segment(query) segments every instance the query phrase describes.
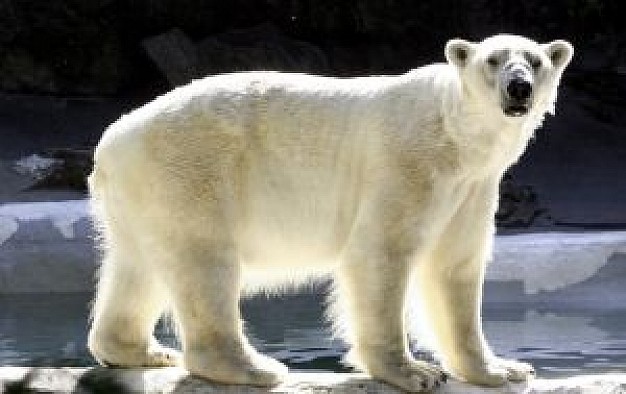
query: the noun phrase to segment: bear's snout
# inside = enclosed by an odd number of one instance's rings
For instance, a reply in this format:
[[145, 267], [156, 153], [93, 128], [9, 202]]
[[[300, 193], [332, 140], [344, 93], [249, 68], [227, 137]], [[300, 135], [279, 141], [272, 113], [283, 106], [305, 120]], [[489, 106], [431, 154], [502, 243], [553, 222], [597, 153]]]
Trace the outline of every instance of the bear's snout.
[[531, 95], [532, 91], [532, 86], [530, 82], [524, 79], [518, 78], [510, 81], [506, 89], [509, 96], [511, 98], [518, 101], [524, 101], [529, 99]]
[[533, 88], [532, 77], [526, 68], [522, 66], [514, 65], [506, 70], [503, 76], [502, 85], [503, 107], [505, 115], [510, 116], [523, 116], [529, 111], [532, 101]]

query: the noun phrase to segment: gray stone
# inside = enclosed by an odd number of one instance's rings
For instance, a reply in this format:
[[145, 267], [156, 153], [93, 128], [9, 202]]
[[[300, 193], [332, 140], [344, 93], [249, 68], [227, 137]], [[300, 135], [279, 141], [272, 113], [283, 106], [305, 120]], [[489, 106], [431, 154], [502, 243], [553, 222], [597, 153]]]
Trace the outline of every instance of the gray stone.
[[[363, 374], [315, 373], [290, 373], [282, 384], [271, 388], [260, 388], [219, 384], [191, 377], [182, 368], [140, 369], [71, 368], [45, 368], [1, 367], [0, 372], [0, 392], [9, 393], [42, 392], [69, 393], [172, 393], [182, 394], [193, 393], [330, 393], [399, 393], [400, 391], [386, 384], [374, 380]], [[609, 375], [589, 375], [560, 379], [536, 379], [522, 383], [511, 383], [499, 388], [487, 388], [474, 386], [458, 381], [450, 381], [436, 391], [441, 394], [515, 393], [536, 394], [544, 393], [559, 394], [575, 394], [626, 393], [626, 374], [611, 374]]]
[[174, 29], [162, 34], [143, 40], [142, 45], [150, 57], [154, 62], [162, 73], [167, 79], [171, 86], [178, 86], [189, 82], [193, 76], [197, 75], [197, 53], [193, 42], [179, 29]]
[[273, 70], [306, 72], [323, 72], [328, 69], [328, 61], [323, 51], [315, 45], [290, 38], [272, 24], [266, 23], [244, 29], [233, 29], [201, 40], [197, 45], [199, 68], [201, 75], [235, 71]]
[[248, 28], [231, 30], [207, 37], [195, 43], [180, 30], [176, 29], [143, 40], [142, 44], [145, 50], [172, 87], [178, 86], [197, 78], [212, 74], [235, 71], [274, 70], [308, 72], [322, 72], [328, 69], [328, 61], [323, 51], [315, 45], [290, 38], [272, 24], [264, 23]]

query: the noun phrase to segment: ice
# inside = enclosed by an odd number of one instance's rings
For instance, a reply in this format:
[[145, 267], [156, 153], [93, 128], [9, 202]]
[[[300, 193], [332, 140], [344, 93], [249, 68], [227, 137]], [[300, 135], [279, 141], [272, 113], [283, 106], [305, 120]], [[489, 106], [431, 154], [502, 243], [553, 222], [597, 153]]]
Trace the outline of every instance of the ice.
[[497, 237], [494, 249], [493, 261], [488, 268], [487, 275], [487, 280], [494, 281], [522, 281], [526, 294], [535, 294], [541, 291], [554, 291], [590, 278], [604, 266], [614, 254], [626, 253], [626, 231], [612, 231], [606, 232], [564, 233], [558, 232], [515, 235]]
[[12, 217], [6, 216], [0, 216], [0, 246], [6, 242], [18, 230], [19, 226], [17, 220]]
[[31, 221], [46, 220], [50, 220], [55, 228], [59, 231], [64, 238], [70, 239], [75, 237], [74, 224], [84, 217], [88, 216], [88, 204], [87, 200], [70, 200], [68, 201], [10, 203], [4, 204], [0, 204], [0, 246], [6, 242], [17, 232], [20, 227]]
[[[532, 354], [533, 358], [555, 358], [555, 352], [566, 353], [576, 351], [570, 357], [581, 357], [586, 354], [592, 355], [600, 353], [606, 353], [599, 344], [609, 341], [611, 333], [594, 324], [594, 315], [561, 315], [549, 312], [541, 312], [533, 310], [527, 310], [516, 319], [508, 319], [488, 320], [484, 322], [484, 327], [488, 335], [490, 345], [497, 349], [508, 349], [510, 353], [505, 356], [515, 358], [524, 357], [524, 353], [512, 347], [511, 333], [515, 335], [513, 342], [516, 346], [529, 346], [533, 348]], [[560, 359], [569, 356], [561, 353]]]

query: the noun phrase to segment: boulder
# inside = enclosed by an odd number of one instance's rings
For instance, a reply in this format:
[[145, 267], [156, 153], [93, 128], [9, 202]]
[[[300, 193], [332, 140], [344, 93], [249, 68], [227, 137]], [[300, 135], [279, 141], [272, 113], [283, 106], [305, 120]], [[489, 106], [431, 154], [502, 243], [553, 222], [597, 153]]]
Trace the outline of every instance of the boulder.
[[198, 63], [196, 47], [192, 41], [179, 29], [173, 29], [169, 31], [143, 40], [142, 45], [151, 59], [160, 71], [166, 78], [171, 86], [177, 86], [185, 84], [197, 75], [197, 69]]
[[237, 71], [272, 70], [310, 72], [322, 72], [328, 69], [326, 55], [317, 47], [309, 43], [289, 38], [273, 25], [268, 23], [264, 23], [248, 28], [231, 30], [207, 37], [195, 43], [180, 30], [176, 29], [146, 39], [141, 43], [149, 56], [172, 87], [178, 86], [206, 75]]

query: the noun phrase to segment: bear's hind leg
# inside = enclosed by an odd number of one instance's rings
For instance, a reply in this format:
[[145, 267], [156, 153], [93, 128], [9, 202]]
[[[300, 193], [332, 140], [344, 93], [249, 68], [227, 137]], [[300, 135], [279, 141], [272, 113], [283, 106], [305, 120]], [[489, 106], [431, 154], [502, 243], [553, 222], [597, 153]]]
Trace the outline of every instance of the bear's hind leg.
[[270, 386], [278, 383], [288, 370], [283, 364], [259, 353], [250, 345], [244, 335], [239, 311], [240, 279], [240, 267], [237, 255], [232, 249], [202, 241], [180, 240], [173, 248], [174, 254], [170, 256], [162, 256], [168, 261], [161, 261], [168, 266], [169, 271], [166, 279], [168, 290], [172, 297], [174, 315], [177, 321], [183, 347], [184, 366], [194, 375], [224, 383], [260, 386]]
[[114, 243], [108, 251], [101, 268], [96, 298], [93, 306], [91, 327], [88, 337], [88, 347], [93, 356], [102, 364], [114, 366], [135, 367], [148, 367], [171, 366], [180, 364], [180, 355], [178, 351], [160, 345], [153, 334], [155, 324], [164, 310], [167, 300], [155, 279], [147, 269], [142, 269], [142, 263], [135, 247], [126, 246], [122, 243]]
[[405, 326], [405, 296], [409, 272], [409, 261], [393, 261], [387, 257], [375, 257], [359, 253], [360, 257], [353, 257], [344, 261], [338, 274], [338, 299], [346, 304], [350, 328], [349, 339], [353, 344], [348, 360], [364, 368], [371, 376], [399, 387], [410, 392], [418, 392], [433, 389], [446, 381], [447, 376], [441, 368], [413, 358], [409, 351]]

